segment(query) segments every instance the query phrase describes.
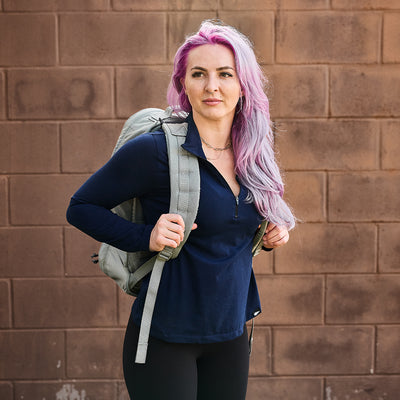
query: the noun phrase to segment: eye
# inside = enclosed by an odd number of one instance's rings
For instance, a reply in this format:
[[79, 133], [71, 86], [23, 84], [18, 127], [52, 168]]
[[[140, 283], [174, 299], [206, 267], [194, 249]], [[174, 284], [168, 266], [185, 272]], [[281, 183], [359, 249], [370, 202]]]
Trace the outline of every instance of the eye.
[[225, 78], [233, 77], [233, 75], [231, 73], [227, 72], [221, 72], [221, 76]]
[[194, 78], [198, 78], [203, 76], [205, 74], [201, 71], [197, 71], [193, 72], [191, 76]]

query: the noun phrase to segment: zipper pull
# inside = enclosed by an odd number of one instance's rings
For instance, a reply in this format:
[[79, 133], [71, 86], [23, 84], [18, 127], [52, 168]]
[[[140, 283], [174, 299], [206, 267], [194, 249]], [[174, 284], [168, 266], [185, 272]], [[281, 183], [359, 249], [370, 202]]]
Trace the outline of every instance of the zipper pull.
[[235, 212], [235, 218], [239, 217], [238, 216], [239, 199], [239, 197], [237, 196], [235, 196], [236, 205]]

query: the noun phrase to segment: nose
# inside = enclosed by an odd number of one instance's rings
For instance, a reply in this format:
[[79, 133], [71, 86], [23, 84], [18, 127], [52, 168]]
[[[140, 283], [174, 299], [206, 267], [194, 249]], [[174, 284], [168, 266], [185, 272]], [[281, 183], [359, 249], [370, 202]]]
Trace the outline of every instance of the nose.
[[206, 82], [205, 90], [210, 93], [212, 93], [218, 91], [219, 85], [217, 77], [212, 74], [210, 74]]

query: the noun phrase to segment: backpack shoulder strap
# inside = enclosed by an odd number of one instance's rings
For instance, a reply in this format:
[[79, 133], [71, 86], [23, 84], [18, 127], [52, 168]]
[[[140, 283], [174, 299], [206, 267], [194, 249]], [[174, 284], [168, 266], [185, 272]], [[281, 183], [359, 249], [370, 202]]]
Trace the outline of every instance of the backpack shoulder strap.
[[268, 225], [268, 221], [264, 220], [263, 220], [253, 240], [252, 254], [254, 258], [254, 256], [258, 255], [262, 248], [262, 239]]

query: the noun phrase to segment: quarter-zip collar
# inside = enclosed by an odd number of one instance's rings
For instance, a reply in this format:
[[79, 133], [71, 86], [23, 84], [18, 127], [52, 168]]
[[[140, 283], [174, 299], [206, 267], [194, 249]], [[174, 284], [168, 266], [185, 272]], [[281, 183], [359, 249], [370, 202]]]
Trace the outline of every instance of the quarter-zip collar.
[[185, 142], [182, 146], [183, 148], [198, 157], [207, 160], [203, 150], [199, 133], [196, 125], [194, 121], [192, 113], [189, 113], [185, 121], [188, 123], [188, 128]]

